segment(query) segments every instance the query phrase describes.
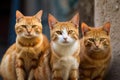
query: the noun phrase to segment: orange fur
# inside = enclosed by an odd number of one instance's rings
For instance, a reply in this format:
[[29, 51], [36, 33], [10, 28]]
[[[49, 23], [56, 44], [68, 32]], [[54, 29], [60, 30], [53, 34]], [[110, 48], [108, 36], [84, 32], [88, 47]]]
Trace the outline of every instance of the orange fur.
[[52, 80], [69, 80], [67, 79], [74, 80], [78, 80], [78, 69], [80, 61], [80, 57], [78, 56], [80, 51], [79, 40], [79, 34], [78, 29], [79, 21], [79, 17], [77, 13], [70, 21], [63, 22], [59, 22], [51, 15], [49, 15], [48, 20], [50, 29], [51, 37], [51, 58], [50, 62], [52, 70]]
[[[42, 11], [39, 11], [36, 15], [32, 16], [24, 16], [21, 12], [17, 11], [16, 12], [16, 22], [15, 29], [17, 36], [16, 41], [6, 52], [2, 60], [1, 65], [1, 74], [3, 78], [3, 79], [8, 80], [39, 80], [35, 78], [39, 77], [40, 75], [42, 78], [42, 80], [47, 80], [50, 78], [46, 79], [43, 79], [43, 77], [47, 78], [49, 74], [49, 71], [45, 71], [48, 72], [47, 74], [41, 71], [40, 70], [37, 75], [36, 73], [39, 69], [40, 66], [43, 69], [49, 69], [49, 67], [47, 67], [49, 52], [49, 44], [48, 40], [45, 35], [42, 34], [42, 26], [41, 21]], [[43, 75], [41, 76], [41, 72]]]
[[110, 29], [110, 23], [107, 23], [101, 27], [97, 28], [92, 28], [87, 25], [88, 24], [82, 23], [81, 27], [82, 27], [83, 38], [80, 40], [81, 50], [80, 55], [81, 59], [80, 70], [80, 80], [103, 80], [104, 77], [110, 62], [111, 58], [111, 50], [110, 39], [109, 35]]

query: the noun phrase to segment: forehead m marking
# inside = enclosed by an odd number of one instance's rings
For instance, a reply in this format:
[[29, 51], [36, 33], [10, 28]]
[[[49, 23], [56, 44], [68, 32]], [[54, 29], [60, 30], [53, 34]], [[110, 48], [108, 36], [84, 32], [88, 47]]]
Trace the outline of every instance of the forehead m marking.
[[26, 18], [26, 23], [30, 25], [34, 24], [33, 23], [33, 19], [31, 18]]

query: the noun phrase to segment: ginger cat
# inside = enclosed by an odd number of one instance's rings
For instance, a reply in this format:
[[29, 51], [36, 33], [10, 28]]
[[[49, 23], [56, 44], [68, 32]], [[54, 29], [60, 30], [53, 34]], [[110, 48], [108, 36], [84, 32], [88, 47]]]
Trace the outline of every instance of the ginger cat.
[[[1, 65], [1, 76], [2, 76], [4, 80], [35, 80], [34, 75], [35, 69], [40, 66], [44, 71], [42, 74], [47, 76], [48, 75], [44, 74], [46, 69], [44, 69], [47, 64], [46, 57], [47, 59], [49, 47], [50, 46], [48, 40], [45, 35], [42, 34], [42, 23], [41, 25], [42, 10], [35, 15], [33, 16], [24, 16], [21, 12], [17, 11], [16, 12], [16, 22], [15, 29], [17, 37], [16, 36], [16, 41], [6, 52], [2, 60]], [[48, 79], [41, 79], [44, 80], [50, 80]], [[38, 73], [40, 74], [40, 72]], [[49, 76], [49, 73], [48, 74]]]
[[51, 39], [51, 54], [50, 63], [52, 70], [52, 80], [78, 80], [79, 74], [78, 75], [79, 70], [80, 56], [79, 58], [80, 49], [80, 45], [78, 28], [79, 22], [79, 14], [77, 14], [69, 21], [64, 22], [60, 22], [50, 14], [49, 13], [48, 20], [50, 29]]
[[111, 58], [111, 52], [110, 37], [110, 24], [109, 22], [105, 24], [102, 27], [94, 28], [89, 27], [87, 24], [83, 23], [82, 24], [81, 26], [82, 30], [83, 37], [80, 41], [81, 49], [80, 58], [81, 56], [80, 71], [80, 80], [103, 80], [104, 77], [108, 67], [109, 67], [110, 62]]

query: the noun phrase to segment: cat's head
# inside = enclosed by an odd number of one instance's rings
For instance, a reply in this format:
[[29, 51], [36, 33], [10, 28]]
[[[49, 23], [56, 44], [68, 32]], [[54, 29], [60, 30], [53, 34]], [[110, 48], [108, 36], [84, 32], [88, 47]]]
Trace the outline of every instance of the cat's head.
[[79, 22], [79, 14], [78, 13], [69, 21], [63, 22], [59, 22], [55, 17], [50, 14], [49, 13], [48, 19], [50, 30], [51, 37], [51, 41], [53, 41], [55, 43], [62, 45], [68, 45], [73, 43], [77, 40], [79, 39], [79, 34], [78, 30]]
[[33, 16], [24, 16], [21, 12], [17, 10], [16, 13], [16, 22], [15, 29], [17, 36], [17, 37], [31, 39], [32, 38], [39, 37], [42, 32], [42, 27], [41, 20], [42, 14], [42, 10], [41, 10], [36, 14]]
[[84, 44], [88, 51], [93, 52], [99, 52], [104, 51], [108, 49], [109, 49], [110, 45], [110, 36], [109, 38], [110, 30], [110, 23], [109, 22], [105, 24], [101, 27], [95, 28], [88, 27], [90, 26], [86, 25], [88, 24], [82, 23], [81, 28], [82, 28], [82, 32], [84, 41]]

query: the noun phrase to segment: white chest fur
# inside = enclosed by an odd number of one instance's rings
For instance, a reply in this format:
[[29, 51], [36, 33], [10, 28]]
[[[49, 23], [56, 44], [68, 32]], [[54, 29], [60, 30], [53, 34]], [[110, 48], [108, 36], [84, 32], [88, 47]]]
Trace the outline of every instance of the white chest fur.
[[53, 42], [52, 45], [52, 47], [56, 54], [57, 54], [61, 56], [71, 56], [78, 50], [79, 46], [79, 41], [77, 41], [73, 44], [69, 45], [59, 45]]
[[57, 62], [53, 64], [53, 70], [59, 69], [58, 70], [60, 69], [62, 72], [62, 73], [64, 76], [63, 80], [67, 80], [71, 70], [78, 69], [79, 65], [79, 63], [75, 57], [73, 57], [73, 54], [77, 52], [77, 50], [80, 50], [77, 48], [81, 48], [79, 46], [79, 41], [77, 41], [72, 45], [65, 45], [63, 46], [54, 44], [53, 42], [52, 47], [56, 54], [60, 55], [61, 57], [56, 61]]

